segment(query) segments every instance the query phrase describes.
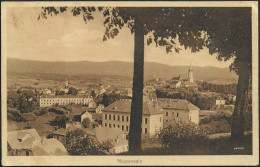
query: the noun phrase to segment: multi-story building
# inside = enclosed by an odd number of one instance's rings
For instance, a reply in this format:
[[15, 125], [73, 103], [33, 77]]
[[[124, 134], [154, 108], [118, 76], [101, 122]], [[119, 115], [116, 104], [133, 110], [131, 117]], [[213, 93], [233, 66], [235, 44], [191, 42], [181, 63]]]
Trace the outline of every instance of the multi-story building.
[[166, 126], [172, 124], [176, 124], [188, 123], [192, 122], [196, 124], [199, 124], [199, 108], [188, 101], [184, 99], [178, 99], [162, 98], [158, 98], [158, 103], [163, 109], [164, 117], [163, 115], [164, 126]]
[[40, 107], [47, 107], [52, 106], [57, 104], [60, 105], [74, 104], [79, 105], [88, 105], [92, 100], [93, 102], [93, 98], [91, 97], [81, 96], [77, 96], [65, 95], [63, 96], [44, 96], [40, 97]]
[[[115, 102], [106, 107], [102, 112], [102, 126], [105, 127], [115, 128], [119, 128], [126, 133], [128, 133], [130, 128], [130, 118], [131, 104], [131, 100], [129, 99], [124, 99]], [[154, 103], [147, 98], [148, 99], [144, 99], [143, 106], [142, 127], [142, 134], [153, 135], [155, 135], [163, 126], [163, 114], [162, 110], [159, 106], [158, 104]]]

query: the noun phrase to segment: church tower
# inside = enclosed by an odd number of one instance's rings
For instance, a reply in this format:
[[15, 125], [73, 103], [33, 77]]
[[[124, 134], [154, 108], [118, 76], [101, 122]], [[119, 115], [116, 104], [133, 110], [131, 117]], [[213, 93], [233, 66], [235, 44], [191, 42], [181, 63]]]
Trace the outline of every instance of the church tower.
[[191, 63], [188, 71], [188, 80], [189, 82], [193, 82], [193, 73]]

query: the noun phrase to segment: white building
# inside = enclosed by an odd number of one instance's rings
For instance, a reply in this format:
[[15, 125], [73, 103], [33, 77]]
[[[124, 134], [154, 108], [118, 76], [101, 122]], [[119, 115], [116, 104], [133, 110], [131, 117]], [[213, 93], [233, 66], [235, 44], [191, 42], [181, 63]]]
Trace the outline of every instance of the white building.
[[[113, 103], [106, 107], [102, 112], [102, 126], [104, 127], [115, 128], [119, 128], [126, 133], [129, 133], [130, 123], [131, 99], [126, 99], [124, 100], [120, 100]], [[161, 130], [163, 126], [163, 116], [162, 109], [156, 104], [152, 102], [147, 98], [148, 99], [144, 99], [143, 106], [142, 134], [153, 135], [157, 132]]]
[[158, 98], [158, 102], [161, 107], [163, 108], [164, 118], [164, 126], [166, 126], [172, 124], [177, 124], [188, 123], [192, 122], [196, 124], [199, 124], [199, 108], [188, 101], [184, 99], [176, 99], [162, 98]]
[[225, 105], [226, 100], [219, 96], [218, 96], [216, 100], [216, 104], [217, 106], [224, 105]]
[[47, 107], [52, 106], [57, 104], [60, 105], [66, 105], [70, 104], [83, 105], [88, 105], [94, 99], [91, 97], [87, 97], [81, 96], [83, 97], [78, 96], [74, 96], [66, 95], [64, 96], [44, 96], [40, 97], [40, 107]]

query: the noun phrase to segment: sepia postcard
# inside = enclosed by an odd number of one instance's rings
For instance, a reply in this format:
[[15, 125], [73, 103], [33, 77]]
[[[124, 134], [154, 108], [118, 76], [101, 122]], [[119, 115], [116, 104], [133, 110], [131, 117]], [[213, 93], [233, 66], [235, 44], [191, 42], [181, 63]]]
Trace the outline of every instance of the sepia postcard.
[[164, 1], [99, 1], [19, 2], [1, 2], [1, 149], [2, 158], [1, 162], [3, 166], [154, 166], [196, 166], [259, 165], [258, 65], [258, 1], [180, 1], [176, 2]]

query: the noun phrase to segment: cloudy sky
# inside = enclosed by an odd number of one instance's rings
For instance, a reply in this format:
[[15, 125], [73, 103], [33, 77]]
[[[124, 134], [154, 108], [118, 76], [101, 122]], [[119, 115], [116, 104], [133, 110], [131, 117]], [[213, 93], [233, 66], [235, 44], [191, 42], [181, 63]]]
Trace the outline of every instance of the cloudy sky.
[[[50, 17], [46, 20], [36, 20], [42, 9], [40, 8], [22, 8], [9, 8], [7, 15], [7, 57], [31, 60], [52, 61], [110, 61], [114, 60], [119, 61], [133, 61], [134, 45], [134, 38], [129, 29], [126, 28], [121, 30], [118, 36], [113, 39], [102, 42], [104, 30], [102, 15], [98, 12], [94, 16], [95, 19], [85, 24], [81, 16], [74, 17], [70, 11], [58, 15]], [[199, 52], [193, 53], [189, 50], [183, 50], [178, 54], [173, 52], [166, 55], [165, 48], [161, 47], [155, 47], [155, 45], [151, 45], [149, 46], [145, 46], [145, 61], [161, 63], [174, 66], [179, 65], [188, 65], [191, 63], [195, 66], [205, 66], [228, 67], [232, 61], [224, 62], [220, 62], [216, 60], [216, 55], [209, 55], [207, 47]]]

